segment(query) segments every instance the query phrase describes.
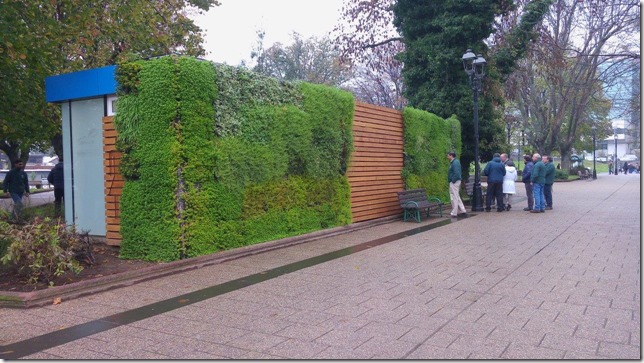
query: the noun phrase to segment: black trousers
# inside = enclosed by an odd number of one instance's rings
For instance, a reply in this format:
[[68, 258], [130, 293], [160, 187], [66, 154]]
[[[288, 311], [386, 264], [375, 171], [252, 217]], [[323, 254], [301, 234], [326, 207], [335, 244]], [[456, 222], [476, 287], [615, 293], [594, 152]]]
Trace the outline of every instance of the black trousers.
[[62, 202], [64, 199], [64, 188], [54, 188], [54, 194], [55, 200], [54, 199], [55, 212], [58, 214], [62, 213], [61, 212], [61, 208]]
[[527, 197], [528, 207], [531, 211], [534, 207], [533, 187], [531, 183], [529, 182], [524, 182]]
[[497, 210], [504, 210], [503, 197], [503, 182], [488, 182], [486, 197], [486, 210], [491, 210], [491, 202], [494, 197], [496, 201]]

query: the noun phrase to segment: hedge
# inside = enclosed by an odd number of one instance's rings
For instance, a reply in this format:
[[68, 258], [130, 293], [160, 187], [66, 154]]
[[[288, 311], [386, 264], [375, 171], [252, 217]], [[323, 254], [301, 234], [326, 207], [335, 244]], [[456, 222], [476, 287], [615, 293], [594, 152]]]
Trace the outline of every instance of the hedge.
[[453, 116], [446, 120], [428, 112], [412, 108], [407, 106], [403, 111], [404, 137], [404, 148], [405, 156], [402, 176], [406, 189], [424, 188], [429, 196], [437, 196], [443, 201], [449, 201], [449, 187], [447, 179], [449, 164], [447, 153], [453, 150], [459, 157], [461, 149], [460, 122]]
[[117, 70], [119, 89], [118, 111], [115, 122], [119, 137], [117, 146], [122, 153], [121, 172], [126, 180], [121, 199], [121, 258], [167, 261], [204, 254], [351, 223], [350, 192], [346, 172], [352, 147], [351, 126], [354, 108], [353, 96], [347, 92], [321, 85], [282, 82], [241, 69], [188, 58], [173, 56], [120, 64]]

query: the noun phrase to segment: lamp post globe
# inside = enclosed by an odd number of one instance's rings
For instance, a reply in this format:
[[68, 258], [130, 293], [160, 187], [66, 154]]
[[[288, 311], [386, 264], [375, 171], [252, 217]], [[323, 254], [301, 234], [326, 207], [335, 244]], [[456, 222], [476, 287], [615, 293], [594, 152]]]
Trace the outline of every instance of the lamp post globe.
[[593, 179], [595, 180], [597, 179], [596, 166], [596, 126], [593, 125], [592, 127], [593, 137]]
[[478, 97], [481, 87], [482, 80], [485, 75], [486, 60], [480, 55], [476, 55], [468, 48], [462, 58], [464, 69], [469, 78], [469, 82], [473, 92], [473, 96], [474, 110], [473, 114], [475, 143], [474, 148], [475, 170], [475, 176], [471, 207], [471, 212], [478, 212], [483, 211], [482, 198], [482, 193], [480, 181], [479, 152], [478, 108]]

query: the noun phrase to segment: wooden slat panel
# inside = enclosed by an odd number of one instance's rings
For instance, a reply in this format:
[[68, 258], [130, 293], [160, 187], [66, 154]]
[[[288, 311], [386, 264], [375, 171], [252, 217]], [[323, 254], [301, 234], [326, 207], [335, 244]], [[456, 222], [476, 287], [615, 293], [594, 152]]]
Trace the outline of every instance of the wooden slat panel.
[[382, 135], [382, 137], [386, 137], [388, 136], [392, 138], [399, 137], [397, 136], [402, 136], [402, 133], [398, 132], [394, 132], [386, 130], [384, 130], [369, 128], [362, 126], [358, 125], [354, 125], [354, 130], [357, 132], [367, 133], [375, 135]]
[[351, 188], [351, 201], [353, 220], [355, 222], [399, 214], [401, 210], [395, 193], [404, 189], [400, 173], [403, 166], [403, 131], [402, 114], [398, 111], [382, 107], [357, 102], [355, 107], [353, 127], [354, 152], [351, 157], [347, 175]]
[[105, 188], [115, 189], [117, 188], [122, 189], [124, 186], [124, 181], [110, 180], [106, 180], [104, 183]]
[[403, 188], [402, 182], [401, 184], [396, 184], [385, 188], [380, 186], [368, 186], [356, 188], [352, 190], [351, 194], [351, 198], [364, 196], [371, 195], [397, 195], [394, 193], [401, 191]]
[[120, 159], [122, 154], [116, 150], [116, 145], [117, 133], [114, 126], [113, 120], [113, 116], [103, 118], [103, 140], [104, 162], [104, 174], [105, 178], [104, 185], [106, 208], [106, 242], [110, 245], [120, 245], [121, 240], [120, 229], [120, 198], [124, 184], [124, 180], [119, 171]]
[[119, 217], [120, 215], [120, 210], [108, 210], [110, 209], [106, 210], [106, 216], [109, 217]]
[[392, 127], [402, 130], [402, 122], [398, 122], [402, 119], [396, 117], [392, 117], [385, 114], [380, 114], [357, 112], [354, 118], [354, 122], [362, 122], [367, 123], [372, 125], [376, 125]]
[[353, 221], [354, 223], [366, 221], [375, 219], [380, 218], [398, 215], [402, 216], [402, 210], [398, 212], [393, 211], [389, 211], [376, 213], [362, 213], [353, 215]]

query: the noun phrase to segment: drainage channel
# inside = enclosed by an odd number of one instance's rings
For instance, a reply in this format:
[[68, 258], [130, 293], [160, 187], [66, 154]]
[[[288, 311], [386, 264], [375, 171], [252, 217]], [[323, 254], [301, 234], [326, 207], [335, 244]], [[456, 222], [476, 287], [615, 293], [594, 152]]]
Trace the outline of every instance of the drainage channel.
[[0, 359], [17, 359], [83, 338], [121, 326], [129, 324], [224, 294], [287, 274], [296, 271], [362, 251], [417, 234], [441, 227], [476, 214], [470, 214], [469, 216], [453, 218], [394, 234], [328, 253], [285, 265], [265, 271], [175, 297], [95, 320], [28, 339], [4, 346], [0, 346]]

